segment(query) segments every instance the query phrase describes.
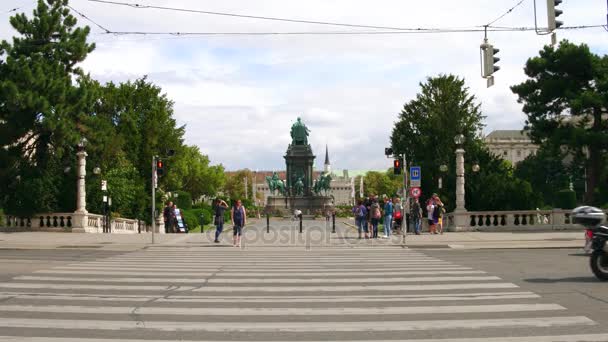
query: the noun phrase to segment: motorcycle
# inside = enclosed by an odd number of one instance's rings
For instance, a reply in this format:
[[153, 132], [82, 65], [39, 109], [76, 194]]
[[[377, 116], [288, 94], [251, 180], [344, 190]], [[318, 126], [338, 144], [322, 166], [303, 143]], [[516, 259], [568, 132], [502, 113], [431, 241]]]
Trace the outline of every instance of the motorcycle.
[[586, 237], [590, 237], [590, 247], [591, 251], [590, 262], [590, 266], [592, 271], [597, 278], [603, 281], [608, 281], [608, 226], [604, 224], [606, 217], [605, 213], [600, 209], [588, 206], [582, 206], [574, 209], [572, 213], [574, 223], [580, 224], [586, 228]]

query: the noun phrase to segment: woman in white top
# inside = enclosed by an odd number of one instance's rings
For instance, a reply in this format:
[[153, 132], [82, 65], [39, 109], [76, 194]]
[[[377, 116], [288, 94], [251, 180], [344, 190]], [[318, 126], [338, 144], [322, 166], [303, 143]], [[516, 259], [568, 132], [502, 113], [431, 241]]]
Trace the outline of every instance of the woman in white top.
[[436, 227], [433, 216], [435, 206], [432, 198], [427, 201], [427, 207], [426, 205], [427, 212], [427, 216], [429, 228], [429, 233], [431, 234], [435, 234], [436, 232]]

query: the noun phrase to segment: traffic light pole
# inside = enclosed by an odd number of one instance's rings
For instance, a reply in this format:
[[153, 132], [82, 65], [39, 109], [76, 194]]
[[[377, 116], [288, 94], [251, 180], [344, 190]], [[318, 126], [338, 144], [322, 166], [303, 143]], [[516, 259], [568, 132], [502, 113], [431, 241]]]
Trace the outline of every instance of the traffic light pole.
[[152, 191], [151, 189], [152, 199], [152, 209], [151, 213], [152, 219], [152, 228], [151, 243], [154, 244], [155, 242], [155, 231], [156, 227], [155, 220], [155, 200], [156, 178], [156, 161], [157, 157], [153, 155], [152, 162], [152, 175], [151, 179], [152, 187], [151, 185]]
[[407, 155], [403, 154], [403, 169], [404, 167], [403, 174], [403, 186], [404, 202], [402, 206], [402, 221], [401, 225], [402, 235], [402, 245], [405, 246], [406, 240], [407, 228], [408, 230], [406, 215], [406, 207], [409, 203], [409, 199], [407, 189], [407, 174], [408, 172], [406, 156]]

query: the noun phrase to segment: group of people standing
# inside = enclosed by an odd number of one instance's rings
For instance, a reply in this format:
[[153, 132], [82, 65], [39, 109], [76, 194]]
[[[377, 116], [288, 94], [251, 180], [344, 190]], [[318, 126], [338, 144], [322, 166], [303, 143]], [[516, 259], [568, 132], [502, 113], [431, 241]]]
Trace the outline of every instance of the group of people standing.
[[[246, 210], [240, 199], [234, 202], [234, 204], [230, 210], [230, 216], [233, 229], [233, 246], [240, 247], [242, 231], [247, 222]], [[213, 208], [214, 214], [214, 224], [216, 227], [215, 238], [214, 243], [220, 243], [219, 239], [224, 227], [224, 218], [225, 212], [230, 206], [223, 200], [218, 198], [214, 202]]]
[[[383, 238], [390, 238], [393, 229], [397, 235], [401, 233], [403, 220], [403, 209], [400, 198], [396, 197], [392, 199], [384, 195], [382, 203], [378, 200], [378, 196], [371, 196], [367, 198], [359, 200], [352, 210], [358, 232], [358, 239], [378, 238], [378, 225], [383, 222], [384, 233]], [[433, 194], [426, 202], [425, 207], [422, 207], [418, 198], [413, 199], [409, 214], [409, 222], [412, 226], [415, 234], [420, 236], [422, 228], [423, 213], [425, 209], [430, 234], [443, 234], [443, 217], [445, 213], [444, 205], [440, 198], [437, 194]]]
[[[429, 228], [429, 234], [443, 234], [443, 217], [446, 211], [445, 210], [444, 205], [440, 198], [437, 194], [433, 194], [426, 202], [426, 216]], [[410, 222], [414, 229], [414, 233], [417, 235], [421, 235], [421, 230], [423, 217], [423, 209], [417, 197], [415, 198], [410, 208]]]
[[379, 201], [378, 196], [370, 196], [363, 200], [359, 200], [357, 205], [352, 209], [358, 231], [359, 239], [365, 237], [365, 239], [374, 238], [378, 238], [378, 226], [382, 220], [384, 233], [383, 238], [390, 238], [393, 228], [397, 234], [400, 232], [403, 219], [403, 212], [400, 199], [396, 197], [392, 199], [388, 197], [384, 196], [382, 202]]
[[177, 215], [176, 211], [177, 207], [172, 201], [168, 201], [163, 211], [163, 219], [164, 223], [165, 233], [178, 233], [178, 224]]

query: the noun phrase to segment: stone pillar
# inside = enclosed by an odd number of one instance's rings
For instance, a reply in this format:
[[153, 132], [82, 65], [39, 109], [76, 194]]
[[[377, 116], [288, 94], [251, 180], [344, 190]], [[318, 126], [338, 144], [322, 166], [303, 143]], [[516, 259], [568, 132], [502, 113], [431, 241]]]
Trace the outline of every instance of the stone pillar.
[[86, 161], [87, 153], [84, 151], [79, 151], [77, 154], [78, 159], [77, 176], [77, 194], [76, 213], [87, 214], [86, 205], [86, 185], [85, 181], [86, 171]]
[[459, 147], [456, 151], [456, 207], [455, 212], [466, 212], [465, 203], [465, 180], [464, 157], [465, 150]]
[[87, 153], [84, 151], [79, 151], [77, 154], [77, 197], [76, 210], [73, 216], [72, 223], [72, 232], [77, 233], [85, 233], [88, 225], [88, 213], [86, 209], [86, 184], [85, 180], [86, 172], [86, 161]]

